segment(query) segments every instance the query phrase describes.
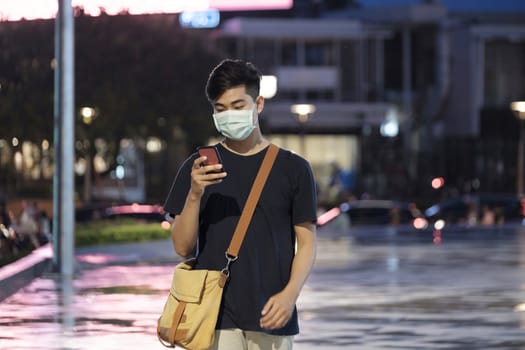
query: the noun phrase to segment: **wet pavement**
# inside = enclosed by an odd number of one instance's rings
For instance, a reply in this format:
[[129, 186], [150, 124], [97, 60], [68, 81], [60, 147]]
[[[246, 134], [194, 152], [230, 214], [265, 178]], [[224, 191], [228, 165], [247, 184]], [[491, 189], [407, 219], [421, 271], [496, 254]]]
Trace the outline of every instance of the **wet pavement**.
[[[525, 231], [521, 227], [442, 234], [440, 244], [433, 243], [432, 233], [409, 239], [388, 229], [374, 233], [375, 240], [355, 239], [348, 235], [328, 234], [320, 229], [317, 262], [299, 300], [301, 334], [296, 337], [294, 350], [329, 349], [525, 349]], [[72, 350], [163, 349], [156, 339], [155, 325], [162, 308], [171, 277], [172, 267], [178, 260], [174, 255], [169, 240], [77, 249], [78, 271], [72, 280], [66, 282], [53, 274], [45, 274], [0, 303], [0, 349], [16, 350], [29, 349]]]

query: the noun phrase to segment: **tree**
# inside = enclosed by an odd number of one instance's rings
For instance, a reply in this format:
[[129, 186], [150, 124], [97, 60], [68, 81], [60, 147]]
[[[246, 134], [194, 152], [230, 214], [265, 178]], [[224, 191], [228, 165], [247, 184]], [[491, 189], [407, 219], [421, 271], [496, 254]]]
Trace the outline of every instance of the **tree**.
[[[203, 143], [213, 132], [213, 125], [210, 121], [211, 109], [204, 95], [204, 87], [210, 68], [219, 62], [219, 55], [211, 49], [207, 30], [190, 30], [179, 28], [177, 15], [144, 15], [136, 16], [125, 14], [110, 16], [103, 13], [100, 17], [86, 16], [81, 9], [76, 9], [75, 29], [76, 91], [75, 100], [78, 112], [82, 106], [95, 107], [99, 115], [87, 129], [78, 113], [76, 123], [76, 138], [102, 138], [110, 144], [110, 150], [117, 154], [119, 141], [124, 138], [144, 139], [150, 136], [158, 137], [169, 145], [182, 140], [175, 140], [173, 135], [182, 130], [185, 137], [186, 149], [193, 149], [195, 145]], [[0, 22], [0, 128], [0, 138], [9, 139], [15, 136], [22, 140], [29, 140], [38, 143], [44, 139], [53, 140], [54, 42], [54, 20], [39, 20], [35, 21]], [[171, 177], [178, 162], [169, 162], [171, 169], [165, 173]]]
[[118, 139], [122, 137], [143, 137], [153, 135], [169, 140], [174, 126], [183, 126], [191, 139], [202, 140], [210, 131], [209, 114], [210, 110], [204, 96], [204, 84], [211, 66], [218, 61], [217, 55], [208, 49], [206, 32], [190, 32], [179, 27], [175, 16], [159, 15], [131, 16], [132, 15], [110, 16], [103, 16], [97, 17], [81, 16], [77, 18], [76, 54], [77, 60], [77, 105], [95, 106], [99, 111], [100, 115], [93, 127], [98, 136]]
[[0, 46], [2, 50], [0, 58], [0, 138], [9, 139], [13, 137], [31, 141], [40, 141], [45, 138], [50, 139], [52, 135], [53, 123], [53, 24], [49, 21], [39, 20], [35, 21], [5, 22], [0, 24]]

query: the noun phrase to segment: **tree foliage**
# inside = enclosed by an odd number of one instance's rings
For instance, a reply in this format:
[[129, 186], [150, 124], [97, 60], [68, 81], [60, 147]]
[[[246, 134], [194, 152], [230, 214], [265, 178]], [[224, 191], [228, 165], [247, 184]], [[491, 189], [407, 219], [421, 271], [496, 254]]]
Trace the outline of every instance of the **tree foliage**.
[[36, 141], [51, 137], [53, 126], [53, 71], [52, 67], [53, 53], [53, 25], [51, 21], [33, 21], [9, 22], [0, 23], [0, 138], [17, 137], [23, 139]]
[[[95, 107], [99, 115], [90, 127], [90, 136], [116, 142], [125, 137], [133, 138], [155, 136], [170, 142], [175, 128], [184, 130], [189, 140], [198, 143], [206, 139], [213, 130], [209, 118], [211, 110], [204, 96], [204, 85], [210, 69], [220, 59], [210, 48], [206, 31], [186, 30], [179, 27], [176, 15], [151, 15], [135, 16], [124, 14], [116, 16], [103, 15], [96, 17], [85, 16], [78, 8], [75, 21], [76, 99], [77, 112], [81, 106]], [[53, 126], [54, 46], [54, 20], [39, 20], [35, 21], [0, 22], [0, 138], [17, 137], [38, 142], [44, 139], [52, 139]], [[80, 116], [76, 115], [77, 128], [83, 131]]]
[[77, 33], [76, 39], [77, 75], [77, 106], [95, 106], [100, 114], [93, 124], [96, 135], [108, 139], [119, 139], [123, 137], [137, 137], [156, 136], [169, 141], [175, 127], [182, 127], [190, 139], [203, 140], [211, 132], [209, 118], [210, 108], [204, 96], [204, 85], [210, 69], [218, 60], [217, 56], [209, 50], [206, 32], [189, 31], [179, 28], [176, 16], [156, 15], [136, 16], [124, 15], [112, 17], [103, 15], [99, 17], [79, 16], [76, 21]]

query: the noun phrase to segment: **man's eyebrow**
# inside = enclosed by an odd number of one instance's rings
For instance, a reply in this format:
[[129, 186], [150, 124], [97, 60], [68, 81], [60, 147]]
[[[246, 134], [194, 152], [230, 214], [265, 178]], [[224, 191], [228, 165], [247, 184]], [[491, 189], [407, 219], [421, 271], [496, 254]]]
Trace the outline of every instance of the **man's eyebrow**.
[[245, 100], [243, 99], [237, 99], [239, 100], [235, 100], [230, 103], [230, 105], [233, 105], [241, 103], [245, 103]]
[[[237, 99], [239, 100], [235, 100], [230, 103], [230, 106], [235, 105], [240, 103], [244, 103], [246, 101], [243, 99]], [[214, 105], [216, 107], [225, 107], [225, 105], [221, 103], [217, 102], [215, 102]]]

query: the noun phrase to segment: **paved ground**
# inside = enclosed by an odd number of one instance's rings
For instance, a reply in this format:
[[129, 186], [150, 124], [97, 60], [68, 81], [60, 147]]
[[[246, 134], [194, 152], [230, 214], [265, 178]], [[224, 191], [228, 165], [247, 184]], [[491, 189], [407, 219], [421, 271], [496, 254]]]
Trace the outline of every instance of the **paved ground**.
[[[386, 229], [382, 239], [356, 241], [348, 236], [320, 234], [318, 260], [299, 301], [302, 333], [295, 340], [295, 350], [327, 349], [525, 349], [525, 233], [520, 229], [496, 230], [442, 235], [441, 245], [432, 244], [432, 236], [421, 239], [402, 239]], [[77, 251], [78, 272], [72, 281], [62, 281], [56, 275], [46, 274], [0, 303], [0, 349], [18, 350], [27, 349], [72, 350], [162, 349], [155, 336], [155, 322], [162, 308], [171, 277], [172, 265], [176, 263], [169, 240], [145, 243], [96, 247]]]

